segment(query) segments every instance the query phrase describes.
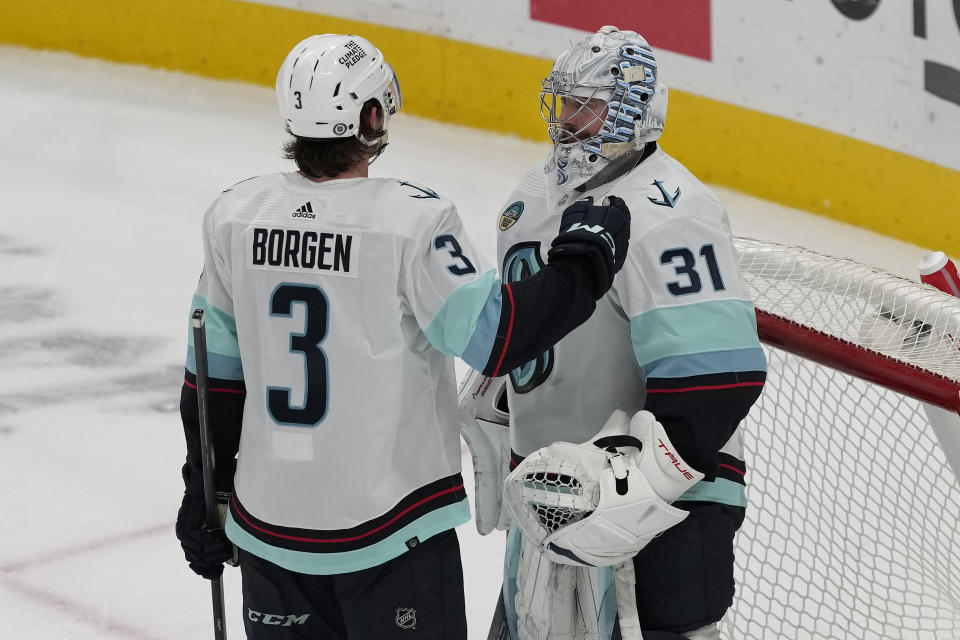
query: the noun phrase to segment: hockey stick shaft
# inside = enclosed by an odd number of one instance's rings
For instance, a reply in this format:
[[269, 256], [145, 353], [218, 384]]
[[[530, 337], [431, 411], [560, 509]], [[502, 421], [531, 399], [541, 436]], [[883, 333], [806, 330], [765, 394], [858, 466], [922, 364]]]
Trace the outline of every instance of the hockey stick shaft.
[[498, 592], [497, 603], [488, 633], [487, 640], [510, 640], [509, 635], [505, 612], [505, 606], [503, 598], [502, 587]]
[[[209, 385], [204, 310], [199, 308], [194, 310], [192, 317], [197, 389], [203, 483], [205, 510], [205, 528], [211, 530], [219, 528], [218, 514], [214, 481], [215, 460], [209, 420], [209, 405], [208, 401]], [[211, 580], [212, 602], [215, 640], [226, 640], [226, 628], [224, 616], [224, 602], [222, 576]]]

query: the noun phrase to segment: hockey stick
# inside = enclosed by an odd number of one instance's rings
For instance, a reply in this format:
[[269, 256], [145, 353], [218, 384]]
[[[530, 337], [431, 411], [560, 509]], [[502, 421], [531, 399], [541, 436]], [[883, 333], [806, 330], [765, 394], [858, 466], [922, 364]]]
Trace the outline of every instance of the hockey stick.
[[487, 638], [487, 640], [510, 640], [509, 635], [508, 627], [506, 619], [502, 587], [498, 592], [497, 604], [493, 616]]
[[[198, 405], [205, 508], [205, 518], [204, 527], [208, 530], [220, 529], [213, 476], [215, 463], [209, 420], [208, 389], [208, 370], [204, 310], [199, 308], [194, 310], [192, 318], [198, 399]], [[224, 617], [224, 594], [221, 576], [211, 580], [212, 602], [215, 640], [226, 640], [226, 627]]]

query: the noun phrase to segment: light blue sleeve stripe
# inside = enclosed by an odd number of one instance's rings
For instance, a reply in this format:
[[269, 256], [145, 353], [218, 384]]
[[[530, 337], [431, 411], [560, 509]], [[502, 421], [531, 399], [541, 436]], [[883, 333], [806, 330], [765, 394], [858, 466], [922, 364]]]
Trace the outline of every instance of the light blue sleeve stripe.
[[631, 332], [635, 356], [640, 365], [645, 366], [665, 357], [712, 352], [759, 348], [760, 344], [757, 335], [755, 310], [750, 302], [738, 300], [713, 300], [688, 305], [656, 308], [631, 318]]
[[491, 286], [488, 298], [477, 321], [473, 335], [461, 357], [465, 362], [478, 371], [482, 371], [490, 358], [500, 321], [502, 302], [502, 288], [498, 279]]
[[[208, 364], [208, 376], [224, 380], [244, 380], [243, 374], [242, 365], [240, 358], [231, 356], [225, 356], [208, 352], [207, 356]], [[193, 346], [189, 346], [187, 351], [186, 368], [190, 373], [196, 374], [196, 369], [195, 350]]]
[[678, 378], [701, 375], [733, 372], [766, 371], [766, 358], [762, 348], [755, 347], [746, 349], [727, 350], [676, 356], [668, 356], [648, 363], [643, 367], [645, 374], [648, 378]]
[[[197, 308], [202, 308], [205, 313], [206, 340], [208, 353], [213, 353], [240, 358], [240, 353], [235, 320], [233, 316], [213, 306], [202, 295], [198, 293], [193, 296], [191, 311]], [[193, 337], [192, 326], [188, 324], [188, 346], [193, 347]]]
[[425, 334], [434, 347], [445, 354], [459, 357], [469, 352], [469, 356], [473, 361], [466, 361], [475, 367], [475, 362], [480, 361], [480, 370], [486, 364], [493, 344], [501, 306], [500, 283], [496, 276], [496, 271], [492, 269], [475, 279], [457, 288], [450, 294], [425, 330]]
[[442, 507], [423, 516], [381, 541], [364, 548], [348, 552], [328, 553], [314, 553], [288, 550], [272, 546], [259, 540], [240, 528], [228, 511], [225, 526], [225, 533], [232, 542], [242, 549], [291, 571], [312, 575], [331, 575], [357, 571], [377, 566], [402, 554], [408, 550], [406, 542], [415, 536], [422, 542], [437, 534], [453, 528], [470, 520], [470, 513], [467, 498], [459, 502]]
[[747, 507], [747, 502], [744, 485], [722, 478], [717, 478], [714, 482], [700, 481], [679, 497], [676, 501], [703, 501], [719, 503], [739, 507]]

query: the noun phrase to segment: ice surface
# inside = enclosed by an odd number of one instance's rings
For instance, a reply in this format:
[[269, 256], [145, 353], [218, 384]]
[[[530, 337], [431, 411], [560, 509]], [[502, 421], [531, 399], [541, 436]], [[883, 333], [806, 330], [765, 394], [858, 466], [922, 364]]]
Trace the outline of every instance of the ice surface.
[[[183, 486], [178, 475], [184, 447], [177, 409], [190, 299], [200, 268], [200, 217], [221, 189], [250, 176], [290, 168], [279, 156], [283, 136], [271, 90], [56, 54], [0, 47], [0, 355], [0, 637], [13, 640], [124, 639], [142, 640], [210, 637], [209, 584], [188, 571], [172, 529]], [[402, 177], [422, 182], [456, 201], [475, 244], [494, 261], [496, 219], [516, 177], [546, 151], [546, 146], [400, 115], [391, 130], [391, 150], [372, 167], [373, 175]], [[737, 234], [797, 244], [858, 259], [912, 278], [921, 251], [915, 246], [718, 188]], [[463, 550], [471, 638], [484, 638], [499, 584], [502, 534], [480, 538], [471, 522], [458, 529]], [[226, 571], [228, 629], [232, 638], [243, 637], [238, 571]], [[469, 456], [464, 457], [464, 476], [471, 491]], [[529, 108], [530, 100], [503, 108]]]

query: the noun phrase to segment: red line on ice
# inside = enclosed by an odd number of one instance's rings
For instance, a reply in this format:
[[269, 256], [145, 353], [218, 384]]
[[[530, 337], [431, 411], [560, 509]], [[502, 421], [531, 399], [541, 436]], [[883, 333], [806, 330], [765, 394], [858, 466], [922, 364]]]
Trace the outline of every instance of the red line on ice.
[[0, 566], [0, 583], [13, 592], [34, 602], [96, 629], [99, 635], [108, 634], [112, 637], [123, 638], [127, 640], [163, 640], [140, 629], [113, 618], [85, 605], [28, 583], [26, 579], [15, 574], [26, 570], [85, 553], [97, 551], [162, 533], [168, 533], [172, 528], [170, 524], [165, 524], [98, 539], [76, 547], [58, 550], [30, 559], [13, 562]]

